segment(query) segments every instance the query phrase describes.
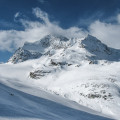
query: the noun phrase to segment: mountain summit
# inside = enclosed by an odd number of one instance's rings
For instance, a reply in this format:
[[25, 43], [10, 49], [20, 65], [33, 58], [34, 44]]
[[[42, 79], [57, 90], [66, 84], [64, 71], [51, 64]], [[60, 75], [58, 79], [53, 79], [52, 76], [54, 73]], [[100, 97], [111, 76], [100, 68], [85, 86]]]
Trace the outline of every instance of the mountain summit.
[[[82, 38], [75, 38], [69, 39], [63, 36], [59, 35], [48, 35], [38, 41], [31, 43], [27, 42], [22, 46], [24, 47], [19, 48], [9, 60], [9, 62], [13, 63], [17, 63], [25, 61], [31, 59], [35, 59], [47, 54], [51, 55], [51, 56], [56, 54], [58, 50], [64, 50], [62, 54], [63, 54], [67, 57], [68, 52], [69, 50], [69, 55], [72, 56], [74, 50], [74, 55], [75, 53], [77, 57], [78, 56], [81, 54], [83, 54], [82, 59], [84, 56], [84, 59], [97, 60], [101, 60], [116, 61], [120, 59], [120, 50], [116, 50], [112, 48], [107, 47], [107, 45], [103, 44], [101, 41], [94, 37], [88, 34], [87, 37], [80, 39]], [[67, 52], [67, 54], [64, 53]], [[83, 53], [84, 51], [84, 55]]]

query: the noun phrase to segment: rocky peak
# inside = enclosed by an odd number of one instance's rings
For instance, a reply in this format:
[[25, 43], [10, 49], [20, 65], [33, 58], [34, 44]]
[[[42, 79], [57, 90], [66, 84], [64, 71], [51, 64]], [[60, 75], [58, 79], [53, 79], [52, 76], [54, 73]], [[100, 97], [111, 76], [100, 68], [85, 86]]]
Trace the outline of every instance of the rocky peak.
[[[80, 60], [81, 60], [80, 58], [85, 58], [85, 59], [87, 58], [91, 60], [110, 60], [108, 61], [119, 60], [120, 58], [120, 50], [116, 50], [108, 47], [95, 37], [94, 37], [90, 35], [86, 35], [88, 36], [83, 39], [75, 39], [76, 41], [74, 42], [72, 41], [73, 39], [69, 39], [63, 36], [59, 35], [47, 35], [38, 41], [31, 43], [28, 42], [23, 45], [23, 47], [19, 48], [15, 53], [10, 59], [9, 62], [16, 63], [25, 61], [29, 59], [35, 59], [40, 57], [43, 55], [47, 55], [51, 56], [56, 55], [60, 58], [63, 55], [65, 60], [65, 57], [76, 56]], [[61, 52], [59, 56], [58, 54], [59, 54], [58, 50], [62, 50], [62, 54]], [[72, 57], [72, 59], [77, 59], [74, 57]], [[79, 58], [80, 57], [77, 56], [82, 55], [81, 57]], [[62, 57], [61, 59], [63, 59]], [[77, 49], [78, 48], [80, 49]], [[83, 48], [85, 49], [82, 49]]]

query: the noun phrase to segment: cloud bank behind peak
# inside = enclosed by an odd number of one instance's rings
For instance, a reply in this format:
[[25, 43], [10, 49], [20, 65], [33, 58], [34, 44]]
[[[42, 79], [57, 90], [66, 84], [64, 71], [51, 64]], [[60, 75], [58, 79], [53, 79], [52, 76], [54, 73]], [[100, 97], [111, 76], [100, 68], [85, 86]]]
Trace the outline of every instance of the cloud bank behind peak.
[[[0, 50], [7, 51], [13, 51], [24, 44], [24, 42], [32, 42], [36, 41], [40, 39], [46, 35], [51, 34], [57, 34], [65, 36], [69, 38], [75, 37], [76, 38], [81, 38], [85, 36], [89, 33], [98, 38], [103, 42], [112, 47], [120, 49], [120, 28], [119, 13], [118, 15], [115, 19], [117, 20], [117, 23], [113, 24], [114, 23], [108, 23], [102, 22], [98, 20], [97, 21], [93, 21], [90, 26], [89, 25], [87, 30], [83, 30], [83, 29], [76, 26], [73, 26], [67, 29], [63, 29], [62, 26], [61, 28], [57, 21], [50, 21], [49, 17], [50, 17], [47, 13], [43, 11], [39, 8], [34, 8], [32, 11], [33, 15], [37, 18], [38, 18], [38, 21], [32, 21], [24, 19], [19, 17], [19, 22], [24, 26], [24, 30], [19, 31], [17, 30], [0, 30]], [[19, 12], [15, 14], [15, 17], [17, 17]]]
[[[64, 29], [59, 26], [58, 22], [55, 21], [51, 22], [47, 13], [43, 11], [39, 8], [35, 8], [33, 9], [33, 13], [38, 19], [39, 17], [40, 21], [30, 21], [23, 19], [19, 19], [19, 22], [21, 22], [25, 29], [23, 31], [11, 30], [0, 30], [0, 50], [3, 50], [12, 51], [23, 45], [25, 41], [29, 42], [33, 42], [36, 41], [40, 39], [46, 35], [51, 34], [59, 34], [65, 36], [69, 38], [74, 37], [82, 37], [86, 35], [87, 33], [87, 32], [82, 30], [81, 28], [77, 27], [71, 27], [68, 29]], [[17, 13], [16, 12], [15, 17], [19, 14]]]

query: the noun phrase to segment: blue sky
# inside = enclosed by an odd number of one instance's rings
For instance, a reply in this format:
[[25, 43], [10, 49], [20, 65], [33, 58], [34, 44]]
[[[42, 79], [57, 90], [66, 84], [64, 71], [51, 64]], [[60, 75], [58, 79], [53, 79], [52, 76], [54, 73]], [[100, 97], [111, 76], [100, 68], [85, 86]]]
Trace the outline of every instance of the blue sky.
[[[119, 41], [120, 35], [119, 36], [120, 26], [120, 0], [0, 0], [0, 62], [4, 62], [7, 61], [12, 54], [18, 47], [22, 46], [25, 41], [32, 42], [38, 40], [43, 36], [37, 35], [39, 34], [43, 34], [44, 32], [49, 33], [53, 27], [55, 30], [51, 32], [53, 32], [58, 31], [58, 33], [62, 34], [67, 30], [66, 34], [69, 36], [66, 37], [72, 37], [68, 35], [70, 33], [75, 37], [81, 37], [89, 33], [99, 38], [100, 39], [109, 46], [119, 49], [120, 48], [118, 43], [120, 43]], [[27, 37], [29, 33], [34, 33], [34, 36]], [[43, 17], [44, 15], [44, 18], [40, 18]], [[115, 43], [114, 45], [112, 44]]]

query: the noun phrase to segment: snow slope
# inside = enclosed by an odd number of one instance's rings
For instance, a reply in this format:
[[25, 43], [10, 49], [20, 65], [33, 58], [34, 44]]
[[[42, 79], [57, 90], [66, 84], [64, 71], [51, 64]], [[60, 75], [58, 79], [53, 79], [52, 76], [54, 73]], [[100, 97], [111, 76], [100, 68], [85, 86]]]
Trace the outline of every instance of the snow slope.
[[31, 80], [28, 77], [28, 73], [32, 68], [33, 67], [29, 64], [33, 62], [29, 61], [30, 62], [15, 65], [1, 64], [0, 67], [0, 120], [97, 120], [111, 120], [108, 117], [103, 114], [82, 106], [74, 102], [67, 99], [62, 98], [56, 95], [53, 95], [43, 90], [39, 85], [37, 81]]
[[[84, 38], [73, 38], [69, 39], [65, 37], [56, 35], [47, 35], [42, 39], [36, 42], [32, 43], [25, 43], [23, 47], [19, 48], [11, 58], [7, 64], [0, 65], [0, 75], [1, 81], [8, 86], [36, 96], [40, 94], [32, 91], [40, 90], [45, 91], [50, 94], [62, 97], [62, 99], [70, 101], [68, 107], [72, 107], [76, 109], [73, 104], [73, 103], [85, 106], [96, 111], [96, 113], [90, 110], [85, 109], [85, 111], [90, 113], [104, 116], [103, 114], [112, 118], [120, 120], [120, 77], [119, 72], [120, 74], [120, 51], [109, 47], [102, 43], [96, 38], [90, 35]], [[47, 100], [48, 99], [52, 100], [48, 96]], [[57, 100], [58, 103], [61, 100]], [[68, 104], [63, 104], [66, 105]], [[86, 119], [88, 118], [83, 118]]]

